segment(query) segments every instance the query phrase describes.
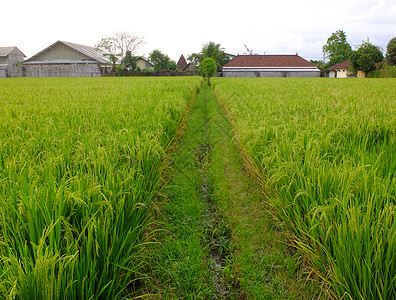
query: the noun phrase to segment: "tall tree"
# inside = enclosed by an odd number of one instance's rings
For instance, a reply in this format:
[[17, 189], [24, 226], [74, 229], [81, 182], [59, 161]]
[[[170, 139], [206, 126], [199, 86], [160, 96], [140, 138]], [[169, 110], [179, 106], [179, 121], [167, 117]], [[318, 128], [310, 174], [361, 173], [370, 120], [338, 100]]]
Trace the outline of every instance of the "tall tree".
[[117, 32], [119, 33], [114, 33], [114, 35], [110, 37], [102, 38], [100, 42], [95, 47], [101, 50], [106, 54], [114, 56], [120, 58], [118, 59], [123, 59], [129, 50], [133, 56], [139, 48], [145, 44], [144, 38], [139, 38], [141, 37], [131, 35], [127, 32]]
[[219, 44], [217, 44], [213, 42], [208, 42], [210, 43], [205, 44], [202, 49], [200, 53], [192, 53], [188, 58], [188, 60], [192, 63], [197, 66], [198, 65], [206, 58], [212, 58], [215, 60], [216, 66], [218, 71], [220, 71], [223, 65], [229, 61], [230, 61], [230, 57], [226, 54], [224, 50], [226, 50]]
[[353, 51], [350, 58], [351, 64], [356, 70], [360, 70], [366, 72], [374, 70], [375, 64], [383, 61], [384, 57], [382, 53], [381, 48], [372, 44], [368, 39], [367, 41], [363, 41], [357, 51]]
[[389, 41], [389, 42], [387, 46], [387, 52], [386, 56], [387, 60], [390, 65], [396, 65], [396, 36]]
[[153, 50], [149, 55], [149, 58], [154, 67], [156, 71], [160, 70], [171, 69], [176, 69], [177, 67], [176, 63], [170, 59], [168, 55], [162, 53], [160, 50], [156, 49], [157, 50]]
[[344, 31], [339, 30], [334, 33], [327, 39], [327, 43], [322, 48], [325, 53], [326, 53], [326, 57], [331, 60], [324, 66], [327, 68], [340, 62], [342, 62], [350, 58], [351, 52], [352, 54], [352, 49], [350, 45], [347, 41], [346, 35]]

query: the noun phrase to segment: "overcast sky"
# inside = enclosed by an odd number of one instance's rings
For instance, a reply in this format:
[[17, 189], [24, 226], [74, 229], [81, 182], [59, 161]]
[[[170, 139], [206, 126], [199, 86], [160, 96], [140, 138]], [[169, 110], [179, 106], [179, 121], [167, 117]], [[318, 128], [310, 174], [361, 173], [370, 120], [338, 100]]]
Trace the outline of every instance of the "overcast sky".
[[307, 59], [322, 59], [322, 47], [331, 33], [341, 30], [346, 31], [348, 42], [354, 47], [369, 37], [371, 42], [382, 47], [386, 51], [387, 44], [391, 38], [396, 37], [396, 0], [333, 0], [329, 1], [313, 0], [280, 0], [270, 1], [248, 0], [241, 1], [207, 0], [190, 1], [186, 0], [170, 0], [166, 1], [150, 0], [142, 1], [120, 0], [116, 1], [100, 0], [70, 0], [66, 1], [52, 0], [3, 1], [0, 6], [0, 46], [17, 46], [28, 58], [59, 40], [94, 46], [104, 37], [110, 36], [116, 31], [125, 31], [145, 38], [146, 44], [137, 54], [146, 55], [157, 48], [176, 62], [182, 53], [185, 57], [194, 52], [199, 52], [205, 43], [213, 41], [222, 45], [227, 53], [242, 54], [247, 52], [244, 44], [256, 54], [298, 54]]

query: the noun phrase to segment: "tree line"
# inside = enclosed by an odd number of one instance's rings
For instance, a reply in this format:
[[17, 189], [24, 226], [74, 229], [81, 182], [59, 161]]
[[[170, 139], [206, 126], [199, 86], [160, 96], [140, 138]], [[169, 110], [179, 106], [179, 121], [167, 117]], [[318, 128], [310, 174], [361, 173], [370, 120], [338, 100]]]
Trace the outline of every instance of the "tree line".
[[[136, 55], [137, 51], [145, 44], [144, 38], [132, 35], [126, 32], [119, 32], [110, 37], [102, 38], [98, 44], [94, 47], [103, 51], [105, 56], [108, 56], [113, 69], [116, 70], [116, 68], [123, 69], [127, 68], [133, 70], [137, 70], [137, 60], [141, 57]], [[221, 45], [213, 42], [209, 42], [203, 46], [201, 52], [191, 54], [187, 58], [194, 68], [198, 68], [203, 73], [205, 73], [201, 65], [205, 58], [212, 58], [215, 63], [215, 67], [217, 71], [221, 71], [222, 66], [232, 58], [225, 53]], [[152, 64], [155, 71], [166, 70], [176, 70], [177, 66], [176, 62], [170, 59], [169, 56], [163, 53], [159, 50], [155, 49], [148, 55], [148, 61]]]
[[374, 70], [386, 68], [386, 66], [394, 66], [396, 63], [396, 37], [392, 38], [387, 45], [387, 51], [384, 57], [382, 48], [373, 44], [372, 44], [368, 38], [359, 45], [356, 50], [353, 50], [351, 46], [347, 41], [347, 37], [345, 32], [341, 30], [338, 30], [329, 37], [326, 43], [322, 48], [326, 56], [330, 60], [326, 63], [321, 60], [311, 60], [311, 62], [324, 71], [338, 63], [345, 61], [349, 59], [354, 72], [359, 70], [367, 73]]
[[[396, 64], [396, 37], [392, 38], [387, 45], [387, 51], [384, 57], [382, 48], [371, 43], [368, 39], [364, 41], [354, 51], [347, 41], [346, 33], [342, 30], [338, 30], [329, 37], [326, 43], [322, 48], [326, 56], [330, 60], [326, 63], [321, 60], [311, 60], [310, 62], [314, 64], [323, 71], [336, 64], [349, 59], [354, 72], [360, 70], [366, 73], [378, 69], [383, 69]], [[137, 67], [137, 61], [140, 57], [136, 55], [137, 51], [145, 44], [145, 39], [132, 35], [126, 32], [119, 32], [110, 37], [104, 38], [96, 45], [96, 48], [101, 50], [108, 56], [114, 70], [117, 68], [122, 69], [128, 68], [134, 71]], [[198, 69], [202, 75], [206, 74], [210, 77], [216, 71], [221, 71], [223, 65], [230, 61], [231, 57], [220, 44], [212, 42], [203, 45], [200, 52], [191, 54], [187, 58], [194, 69]], [[163, 53], [160, 50], [156, 49], [149, 54], [148, 61], [152, 64], [155, 71], [166, 70], [176, 70], [177, 66], [176, 62], [170, 59], [169, 56]], [[201, 62], [210, 57], [215, 65], [214, 72], [207, 73], [208, 67], [206, 63], [203, 66]], [[211, 71], [214, 68], [210, 66]]]

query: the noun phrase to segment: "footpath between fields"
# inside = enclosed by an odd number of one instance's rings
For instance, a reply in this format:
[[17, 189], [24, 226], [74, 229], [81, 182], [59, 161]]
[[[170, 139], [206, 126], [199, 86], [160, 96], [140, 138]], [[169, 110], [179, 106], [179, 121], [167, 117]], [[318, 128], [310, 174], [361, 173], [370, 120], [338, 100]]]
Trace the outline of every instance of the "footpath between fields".
[[258, 185], [254, 183], [238, 147], [233, 140], [232, 128], [214, 94], [212, 89], [204, 84], [201, 91], [193, 102], [181, 137], [176, 146], [171, 166], [173, 175], [165, 189], [167, 199], [161, 210], [161, 217], [157, 227], [161, 228], [158, 238], [159, 245], [152, 261], [152, 275], [150, 281], [149, 293], [163, 299], [306, 299], [302, 283], [299, 279], [298, 263], [292, 256], [282, 235], [271, 223], [271, 218], [264, 208], [263, 197]]

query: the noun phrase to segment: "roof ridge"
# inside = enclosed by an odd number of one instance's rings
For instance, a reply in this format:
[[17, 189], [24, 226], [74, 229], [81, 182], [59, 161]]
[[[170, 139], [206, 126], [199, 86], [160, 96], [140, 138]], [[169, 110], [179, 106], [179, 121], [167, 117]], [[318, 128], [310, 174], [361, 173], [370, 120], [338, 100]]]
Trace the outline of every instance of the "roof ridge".
[[4, 56], [4, 57], [8, 55], [15, 49], [16, 49], [24, 55], [25, 58], [27, 56], [20, 50], [19, 49], [17, 46], [7, 46], [5, 47], [0, 47], [0, 49], [9, 49], [7, 50], [9, 51], [5, 50], [8, 51], [3, 53], [5, 54], [1, 55], [0, 56]]
[[99, 63], [106, 63], [106, 65], [109, 61], [108, 59], [104, 57], [103, 51], [93, 47], [64, 41], [58, 40], [58, 41], [52, 44], [43, 50], [34, 55], [27, 60], [27, 62], [29, 62], [35, 59], [35, 58], [43, 53], [49, 49], [55, 46], [60, 43], [61, 43], [74, 50]]
[[283, 68], [287, 67], [300, 68], [313, 68], [317, 69], [317, 67], [308, 61], [297, 54], [287, 54], [283, 55], [275, 54], [269, 55], [239, 55], [224, 65], [224, 67], [228, 67], [233, 68], [237, 67], [258, 68], [276, 68], [278, 67]]
[[350, 60], [348, 59], [342, 62], [340, 62], [328, 68], [327, 71], [331, 71], [335, 70], [339, 68], [340, 69], [349, 68], [350, 66]]

